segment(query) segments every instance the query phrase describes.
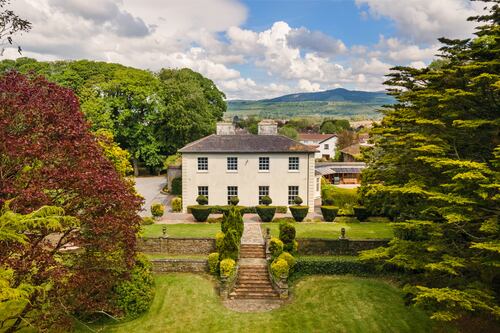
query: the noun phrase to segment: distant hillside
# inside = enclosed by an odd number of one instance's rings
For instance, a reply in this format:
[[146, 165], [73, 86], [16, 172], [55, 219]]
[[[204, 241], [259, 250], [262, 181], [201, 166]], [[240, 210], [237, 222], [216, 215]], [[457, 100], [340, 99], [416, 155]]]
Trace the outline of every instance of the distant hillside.
[[387, 102], [392, 103], [393, 99], [384, 92], [353, 91], [342, 88], [339, 88], [320, 92], [298, 93], [286, 95], [266, 100], [260, 100], [263, 102], [293, 102], [316, 101], [341, 101], [363, 103], [382, 103]]
[[228, 109], [227, 116], [231, 117], [235, 115], [244, 116], [256, 115], [268, 118], [287, 118], [301, 116], [331, 117], [349, 119], [381, 119], [381, 114], [377, 111], [382, 107], [380, 106], [394, 103], [394, 98], [382, 92], [351, 91], [341, 88], [320, 92], [291, 94], [275, 98], [255, 101], [249, 100], [238, 100], [228, 101]]

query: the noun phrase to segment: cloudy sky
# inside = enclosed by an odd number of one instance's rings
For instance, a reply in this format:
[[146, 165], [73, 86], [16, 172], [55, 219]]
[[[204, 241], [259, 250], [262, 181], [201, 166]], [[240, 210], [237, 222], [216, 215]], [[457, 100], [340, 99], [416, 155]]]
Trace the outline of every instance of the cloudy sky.
[[[164, 67], [189, 67], [212, 79], [229, 99], [260, 99], [301, 91], [318, 91], [338, 87], [373, 91], [382, 89], [383, 75], [394, 65], [424, 66], [430, 62], [439, 48], [437, 37], [463, 38], [470, 37], [475, 25], [465, 19], [479, 12], [484, 5], [467, 0], [196, 0], [11, 0], [13, 9], [21, 16], [30, 20], [33, 25], [32, 31], [17, 38], [25, 51], [23, 55], [42, 60], [77, 59], [94, 59], [154, 70]], [[16, 51], [12, 49], [5, 51], [4, 58], [16, 58]]]

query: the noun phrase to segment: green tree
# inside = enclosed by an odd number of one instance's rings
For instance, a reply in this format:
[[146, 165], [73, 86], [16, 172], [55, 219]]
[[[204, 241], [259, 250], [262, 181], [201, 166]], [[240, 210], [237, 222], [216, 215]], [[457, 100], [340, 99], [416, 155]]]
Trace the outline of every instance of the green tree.
[[344, 130], [349, 130], [351, 129], [349, 121], [344, 119], [327, 119], [322, 122], [322, 123], [320, 127], [320, 132], [326, 134], [334, 134], [339, 133]]
[[396, 67], [386, 83], [397, 100], [395, 106], [385, 108], [383, 122], [372, 130], [376, 146], [367, 152], [368, 167], [364, 172], [360, 191], [364, 203], [375, 213], [386, 214], [399, 222], [395, 224], [395, 237], [387, 247], [365, 252], [361, 257], [408, 273], [406, 278], [408, 298], [431, 311], [433, 320], [451, 321], [472, 315], [499, 319], [498, 291], [500, 251], [498, 218], [500, 214], [500, 154], [499, 141], [500, 119], [500, 8], [496, 2], [490, 8], [489, 14], [471, 19], [483, 23], [477, 30], [476, 37], [470, 40], [450, 40], [442, 37], [441, 60], [423, 69]]
[[278, 129], [278, 132], [279, 134], [290, 138], [296, 140], [298, 139], [298, 133], [296, 129], [291, 126], [286, 125]]
[[121, 177], [125, 177], [131, 174], [133, 170], [130, 160], [131, 157], [129, 152], [123, 149], [114, 141], [114, 137], [111, 131], [104, 129], [99, 129], [94, 133], [97, 138], [99, 146], [103, 149], [103, 154], [111, 161], [118, 173]]

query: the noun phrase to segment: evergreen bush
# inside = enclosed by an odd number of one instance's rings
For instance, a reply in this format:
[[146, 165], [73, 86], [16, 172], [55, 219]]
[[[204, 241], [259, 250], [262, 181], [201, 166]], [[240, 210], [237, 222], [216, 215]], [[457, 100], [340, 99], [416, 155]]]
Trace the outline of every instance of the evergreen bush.
[[277, 258], [283, 251], [284, 246], [283, 242], [279, 239], [274, 237], [271, 237], [269, 244], [269, 250], [273, 259]]
[[226, 278], [231, 276], [234, 274], [236, 266], [236, 264], [235, 260], [227, 258], [228, 259], [223, 259], [220, 263], [220, 276], [222, 277], [226, 277]]
[[295, 204], [295, 205], [300, 206], [303, 202], [302, 198], [300, 196], [296, 196], [294, 200], [293, 200]]
[[219, 254], [222, 250], [223, 245], [223, 241], [225, 234], [223, 232], [217, 232], [215, 237], [216, 247], [216, 248]]
[[279, 224], [279, 238], [283, 243], [283, 250], [287, 252], [292, 253], [296, 252], [296, 248], [297, 246], [295, 241], [296, 233], [295, 227], [291, 223], [283, 222]]
[[216, 276], [219, 270], [219, 253], [215, 252], [216, 253], [210, 253], [208, 257], [208, 261], [209, 269], [210, 273]]
[[156, 218], [162, 217], [164, 214], [165, 206], [159, 203], [155, 203], [151, 205], [151, 214]]
[[182, 199], [179, 197], [174, 197], [171, 202], [172, 210], [174, 212], [181, 212], [182, 210]]
[[268, 206], [272, 203], [272, 199], [268, 196], [266, 195], [261, 198], [262, 205]]
[[243, 233], [244, 224], [243, 223], [243, 219], [239, 209], [233, 206], [228, 210], [227, 214], [224, 214], [221, 224], [221, 228], [222, 232], [227, 233], [229, 229], [235, 230], [237, 236], [237, 240], [240, 240]]
[[339, 207], [335, 206], [321, 206], [321, 210], [324, 220], [328, 222], [332, 222], [336, 217], [339, 210]]
[[177, 177], [172, 180], [171, 187], [171, 194], [176, 195], [182, 195], [182, 177]]
[[333, 257], [310, 257], [304, 256], [297, 259], [294, 269], [294, 274], [299, 276], [316, 274], [333, 275], [349, 274], [362, 276], [375, 274], [376, 270], [374, 266], [370, 264], [362, 262], [356, 257], [337, 256]]
[[257, 206], [256, 209], [256, 211], [260, 218], [262, 222], [271, 222], [273, 219], [276, 212], [276, 207], [270, 206]]
[[190, 206], [189, 208], [191, 213], [197, 222], [206, 222], [211, 212], [211, 208], [208, 206], [201, 205], [198, 205], [194, 206]]
[[290, 269], [286, 260], [282, 259], [277, 259], [272, 262], [271, 267], [271, 272], [275, 278], [279, 278], [278, 279], [283, 277], [287, 278], [289, 274]]
[[238, 196], [232, 196], [230, 199], [230, 204], [233, 206], [237, 206], [240, 200], [239, 200]]
[[308, 214], [309, 208], [308, 206], [289, 206], [289, 208], [295, 221], [300, 222], [302, 222]]
[[239, 255], [239, 239], [237, 236], [237, 232], [233, 229], [229, 229], [227, 233], [225, 233], [225, 235], [222, 241], [222, 246], [220, 252], [220, 259], [230, 259], [237, 260]]
[[207, 197], [203, 195], [199, 195], [196, 199], [196, 202], [200, 205], [207, 205], [208, 203], [208, 199]]
[[295, 266], [297, 261], [294, 256], [287, 252], [283, 252], [277, 257], [278, 261], [280, 259], [282, 259], [286, 261], [288, 265], [290, 270], [293, 270], [294, 266]]
[[366, 207], [362, 206], [354, 206], [353, 208], [354, 214], [358, 219], [360, 221], [365, 221], [369, 216], [370, 215]]

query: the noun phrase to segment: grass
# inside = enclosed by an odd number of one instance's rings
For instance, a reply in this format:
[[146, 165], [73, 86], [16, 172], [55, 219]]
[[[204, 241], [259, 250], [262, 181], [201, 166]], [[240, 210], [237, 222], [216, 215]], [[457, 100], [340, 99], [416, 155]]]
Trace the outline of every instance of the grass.
[[[382, 280], [367, 278], [324, 276], [306, 277], [293, 286], [293, 299], [286, 305], [270, 312], [258, 313], [236, 313], [224, 307], [216, 294], [213, 283], [204, 276], [177, 273], [156, 276], [156, 295], [149, 312], [134, 320], [117, 324], [98, 326], [93, 324], [92, 328], [100, 332], [146, 332], [150, 333], [163, 332], [277, 332], [369, 332], [373, 333], [382, 332], [415, 333], [432, 331], [431, 324], [423, 312], [416, 308], [406, 307], [403, 302], [401, 290]], [[77, 332], [90, 332], [79, 325]]]
[[155, 224], [143, 226], [143, 237], [159, 237], [163, 235], [162, 229], [165, 225], [167, 229], [167, 235], [170, 237], [176, 237], [180, 238], [184, 237], [211, 238], [215, 238], [215, 234], [220, 230], [220, 223], [198, 223], [194, 224]]
[[[317, 223], [294, 223], [296, 230], [296, 238], [318, 238], [337, 239], [340, 235], [341, 228], [345, 228], [346, 232], [346, 237], [350, 239], [370, 239], [393, 238], [393, 231], [390, 224], [384, 223], [333, 223], [319, 222]], [[264, 235], [266, 227], [271, 229], [271, 235], [277, 237], [279, 236], [279, 223], [266, 223], [261, 225], [262, 230]]]

